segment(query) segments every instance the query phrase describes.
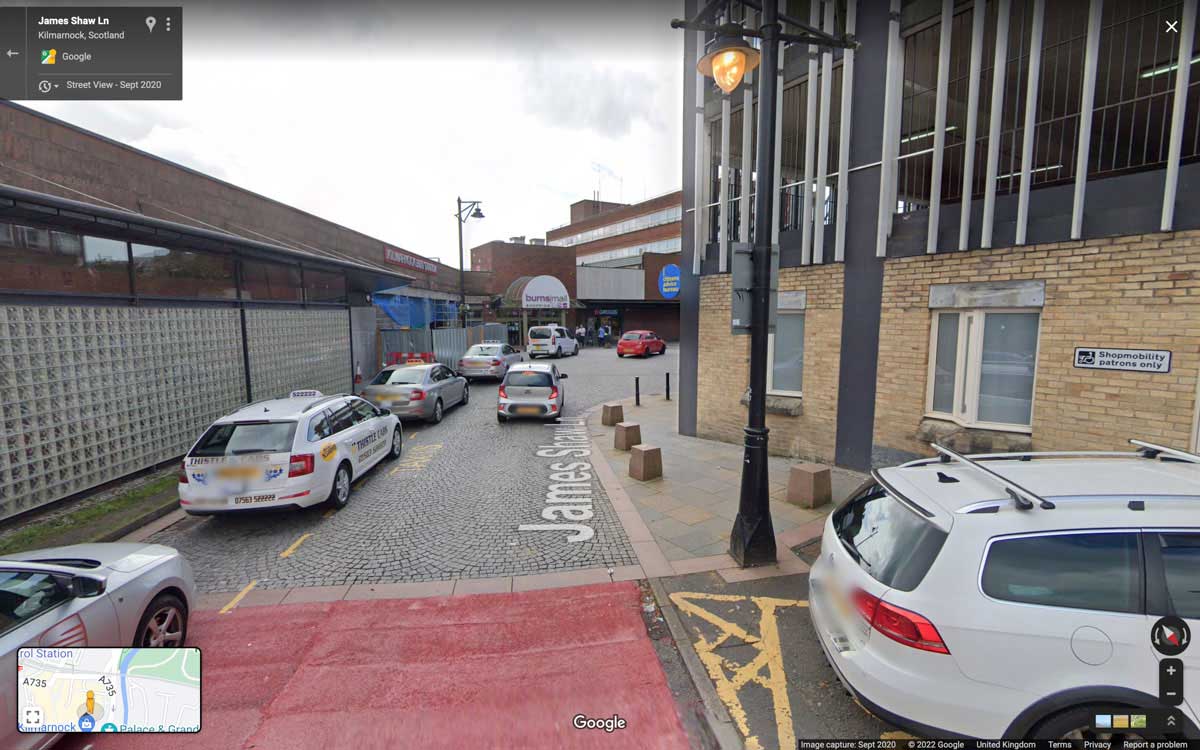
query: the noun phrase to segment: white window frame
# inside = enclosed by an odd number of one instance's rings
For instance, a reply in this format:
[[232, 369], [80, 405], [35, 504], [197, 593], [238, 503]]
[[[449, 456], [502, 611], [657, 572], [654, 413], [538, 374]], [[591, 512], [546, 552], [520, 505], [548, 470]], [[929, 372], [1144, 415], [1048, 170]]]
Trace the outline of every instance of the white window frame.
[[[925, 417], [951, 421], [966, 427], [1028, 434], [1032, 434], [1032, 426], [1036, 412], [1036, 388], [1041, 336], [1042, 308], [1025, 307], [1021, 308], [936, 308], [931, 310], [931, 316], [925, 409]], [[1023, 425], [978, 421], [979, 393], [985, 316], [992, 313], [1038, 313], [1037, 335], [1034, 356], [1034, 383], [1031, 395], [1030, 425]], [[957, 314], [959, 318], [956, 357], [956, 372], [953, 401], [954, 409], [952, 413], [935, 411], [933, 406], [939, 323], [942, 314]]]
[[[775, 332], [770, 332], [768, 338], [768, 360], [767, 383], [767, 394], [771, 395], [795, 398], [802, 398], [804, 392], [779, 389], [775, 389], [773, 385]], [[777, 316], [792, 315], [805, 316], [806, 310], [802, 309], [794, 310], [777, 310]], [[807, 341], [804, 340], [804, 356], [801, 361], [801, 369], [803, 370], [805, 360], [807, 356]], [[808, 328], [806, 319], [804, 338], [807, 339]]]

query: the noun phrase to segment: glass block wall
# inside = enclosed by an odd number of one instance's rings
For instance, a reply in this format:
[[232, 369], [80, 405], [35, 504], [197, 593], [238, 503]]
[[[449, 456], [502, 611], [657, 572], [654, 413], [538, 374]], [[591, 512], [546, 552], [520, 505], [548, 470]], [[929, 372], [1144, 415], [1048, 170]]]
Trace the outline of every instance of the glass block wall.
[[252, 393], [254, 400], [288, 395], [291, 390], [313, 388], [328, 394], [349, 393], [351, 389], [351, 356], [349, 336], [349, 311], [344, 309], [252, 308], [246, 310]]
[[239, 313], [233, 308], [157, 308], [62, 306], [0, 306], [0, 519], [120, 477], [182, 454], [210, 422], [244, 401], [245, 394]]

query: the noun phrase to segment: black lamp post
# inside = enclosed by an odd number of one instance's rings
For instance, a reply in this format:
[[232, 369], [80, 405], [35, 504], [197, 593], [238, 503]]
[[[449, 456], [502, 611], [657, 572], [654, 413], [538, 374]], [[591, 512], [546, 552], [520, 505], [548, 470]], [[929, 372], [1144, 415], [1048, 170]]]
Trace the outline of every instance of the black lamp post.
[[[730, 19], [731, 1], [711, 0], [692, 20], [672, 20], [671, 27], [715, 33], [708, 52], [697, 64], [698, 73], [712, 77], [727, 95], [738, 87], [746, 73], [762, 64], [759, 77], [756, 164], [758, 190], [755, 195], [754, 238], [752, 254], [752, 305], [748, 423], [744, 430], [744, 456], [738, 512], [730, 537], [730, 554], [743, 567], [775, 563], [776, 545], [770, 512], [767, 462], [768, 430], [765, 424], [768, 340], [770, 307], [773, 210], [773, 192], [776, 187], [774, 153], [779, 42], [816, 44], [827, 47], [856, 48], [858, 43], [847, 37], [836, 38], [778, 12], [776, 0], [744, 0], [743, 4], [760, 11], [761, 27], [755, 32], [731, 21], [717, 26], [705, 20], [724, 5], [726, 19]], [[803, 34], [786, 34], [781, 31], [780, 19], [803, 30]], [[757, 37], [763, 40], [761, 52], [748, 45], [743, 37]]]
[[458, 196], [456, 216], [458, 220], [458, 237], [460, 272], [459, 277], [460, 294], [459, 309], [459, 317], [463, 328], [467, 328], [467, 307], [465, 297], [465, 275], [463, 237], [462, 227], [469, 218], [481, 219], [485, 217], [480, 208], [482, 201], [465, 201]]

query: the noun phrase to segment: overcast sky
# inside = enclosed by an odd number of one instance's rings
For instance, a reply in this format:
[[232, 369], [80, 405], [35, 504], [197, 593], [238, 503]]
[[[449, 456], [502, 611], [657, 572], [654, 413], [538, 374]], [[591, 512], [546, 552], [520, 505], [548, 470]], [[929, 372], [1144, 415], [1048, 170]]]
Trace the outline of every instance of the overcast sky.
[[568, 205], [599, 190], [601, 199], [632, 202], [680, 188], [682, 32], [669, 29], [669, 19], [682, 15], [682, 0], [520, 0], [516, 2], [366, 1], [224, 3], [184, 1], [184, 100], [179, 102], [51, 102], [30, 104], [41, 111], [456, 267], [455, 196], [482, 201], [486, 218], [465, 225], [466, 247], [519, 234], [534, 238], [568, 221]]

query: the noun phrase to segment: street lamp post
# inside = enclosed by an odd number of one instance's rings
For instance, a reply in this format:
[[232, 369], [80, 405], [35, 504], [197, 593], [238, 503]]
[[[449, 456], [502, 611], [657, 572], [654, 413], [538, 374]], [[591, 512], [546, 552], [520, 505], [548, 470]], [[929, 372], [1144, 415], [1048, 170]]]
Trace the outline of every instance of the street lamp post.
[[[748, 423], [744, 430], [744, 455], [738, 512], [730, 537], [730, 555], [743, 567], [775, 563], [776, 546], [770, 512], [767, 463], [769, 431], [765, 425], [768, 339], [771, 292], [773, 194], [776, 184], [774, 161], [777, 77], [776, 73], [780, 42], [815, 44], [848, 48], [858, 47], [849, 37], [836, 38], [778, 12], [777, 0], [744, 0], [743, 4], [760, 11], [760, 28], [755, 32], [732, 22], [716, 25], [706, 22], [705, 17], [725, 4], [725, 19], [731, 18], [731, 2], [710, 2], [693, 20], [672, 20], [671, 27], [716, 33], [709, 52], [696, 65], [701, 74], [712, 77], [726, 95], [738, 87], [746, 73], [761, 65], [758, 86], [756, 169], [758, 189], [755, 194], [754, 239], [752, 254], [750, 371]], [[801, 29], [803, 34], [783, 34], [780, 19]], [[746, 36], [762, 38], [761, 53], [744, 41]]]
[[481, 201], [466, 201], [458, 196], [456, 216], [458, 220], [458, 243], [460, 271], [459, 276], [460, 297], [459, 304], [459, 317], [463, 328], [467, 328], [467, 307], [465, 297], [465, 276], [463, 234], [463, 226], [469, 218], [483, 219], [484, 215], [481, 210]]

